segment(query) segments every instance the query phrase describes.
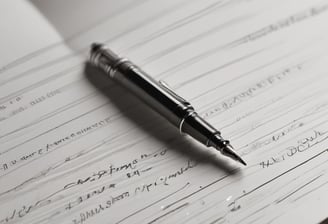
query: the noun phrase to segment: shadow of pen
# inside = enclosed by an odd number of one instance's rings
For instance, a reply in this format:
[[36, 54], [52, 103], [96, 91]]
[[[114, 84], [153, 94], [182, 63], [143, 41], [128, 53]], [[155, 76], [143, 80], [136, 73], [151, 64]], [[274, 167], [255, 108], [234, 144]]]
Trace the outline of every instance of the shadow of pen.
[[[98, 91], [109, 99], [120, 111], [123, 115], [132, 122], [135, 123], [138, 128], [145, 133], [159, 140], [165, 147], [178, 153], [185, 157], [187, 157], [198, 163], [211, 164], [229, 175], [238, 175], [240, 169], [223, 160], [214, 149], [212, 150], [206, 150], [201, 146], [190, 140], [180, 135], [178, 129], [171, 124], [136, 97], [132, 95], [129, 91], [113, 82], [107, 75], [87, 61], [85, 65], [84, 74], [89, 81]], [[104, 85], [105, 82], [108, 85]]]

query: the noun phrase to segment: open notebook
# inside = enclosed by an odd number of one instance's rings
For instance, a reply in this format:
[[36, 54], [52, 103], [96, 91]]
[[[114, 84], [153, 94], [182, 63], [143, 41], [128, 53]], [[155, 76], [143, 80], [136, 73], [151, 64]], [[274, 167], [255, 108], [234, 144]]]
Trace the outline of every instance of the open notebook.
[[[328, 140], [328, 40], [328, 0], [177, 0], [160, 1], [138, 0], [107, 1], [103, 0], [39, 1], [4, 0], [0, 4], [0, 224], [19, 223], [70, 223], [75, 224], [96, 223], [317, 223], [328, 217]], [[187, 136], [181, 136], [177, 130], [133, 96], [87, 63], [90, 44], [95, 41], [104, 42], [117, 53], [130, 59], [155, 78], [166, 82], [178, 93], [190, 101], [203, 117], [221, 131], [248, 164], [244, 167], [197, 143]]]

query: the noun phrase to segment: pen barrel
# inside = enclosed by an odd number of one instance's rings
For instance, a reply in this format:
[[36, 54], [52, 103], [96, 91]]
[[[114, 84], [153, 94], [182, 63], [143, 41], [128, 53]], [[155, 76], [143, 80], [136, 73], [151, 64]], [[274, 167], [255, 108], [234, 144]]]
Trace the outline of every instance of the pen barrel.
[[178, 98], [170, 92], [163, 86], [158, 82], [148, 75], [138, 67], [128, 61], [124, 61], [116, 67], [115, 71], [113, 72], [112, 77], [114, 80], [122, 85], [139, 98], [164, 117], [170, 122], [177, 127], [179, 127], [181, 120], [189, 114], [193, 112], [194, 108], [186, 101], [182, 101], [181, 98]]
[[213, 146], [214, 141], [216, 146], [221, 143], [221, 138], [220, 134], [217, 130], [198, 115], [188, 101], [179, 96], [162, 83], [155, 80], [138, 67], [128, 60], [119, 57], [114, 53], [108, 49], [102, 47], [102, 45], [95, 45], [91, 53], [91, 57], [90, 61], [97, 66], [101, 68], [114, 80], [123, 86], [151, 107], [184, 133], [188, 134], [207, 146]]
[[196, 139], [200, 142], [207, 146], [212, 146], [213, 138], [221, 138], [220, 133], [212, 126], [199, 116], [189, 102], [180, 97], [155, 80], [129, 61], [125, 61], [118, 65], [115, 71], [112, 75], [112, 78], [128, 89], [175, 126], [180, 129], [180, 131], [189, 135]]

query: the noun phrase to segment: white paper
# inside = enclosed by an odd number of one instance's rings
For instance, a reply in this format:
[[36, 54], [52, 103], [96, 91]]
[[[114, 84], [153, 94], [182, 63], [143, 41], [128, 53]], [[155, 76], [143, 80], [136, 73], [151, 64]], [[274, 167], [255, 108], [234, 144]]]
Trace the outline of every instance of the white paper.
[[[273, 0], [135, 1], [131, 0], [117, 1], [5, 1], [0, 2], [0, 46], [0, 178], [0, 224], [19, 223], [259, 223], [317, 223], [327, 218], [328, 100], [327, 84], [328, 42], [328, 1], [306, 0]], [[163, 80], [190, 102], [204, 118], [220, 130], [225, 138], [229, 140], [248, 165], [243, 167], [186, 136], [181, 136], [178, 131], [127, 91], [111, 81], [96, 69], [87, 65], [89, 46], [94, 41], [104, 42], [117, 53], [130, 59], [155, 78]]]

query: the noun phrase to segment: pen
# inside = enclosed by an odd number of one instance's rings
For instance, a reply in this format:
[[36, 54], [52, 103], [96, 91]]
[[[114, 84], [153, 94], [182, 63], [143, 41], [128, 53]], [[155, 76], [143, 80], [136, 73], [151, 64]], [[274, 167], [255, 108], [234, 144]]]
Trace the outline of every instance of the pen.
[[220, 132], [198, 115], [190, 103], [178, 95], [163, 82], [155, 80], [130, 61], [117, 55], [102, 44], [93, 43], [91, 49], [90, 58], [90, 62], [104, 71], [111, 78], [129, 90], [160, 114], [180, 130], [180, 133], [184, 133], [189, 135], [203, 144], [208, 147], [213, 147], [224, 155], [233, 159], [245, 165], [246, 163], [233, 149], [228, 140], [223, 139]]

